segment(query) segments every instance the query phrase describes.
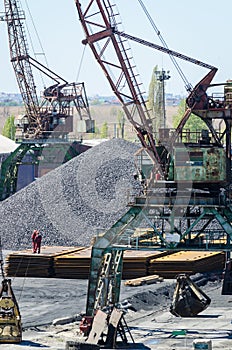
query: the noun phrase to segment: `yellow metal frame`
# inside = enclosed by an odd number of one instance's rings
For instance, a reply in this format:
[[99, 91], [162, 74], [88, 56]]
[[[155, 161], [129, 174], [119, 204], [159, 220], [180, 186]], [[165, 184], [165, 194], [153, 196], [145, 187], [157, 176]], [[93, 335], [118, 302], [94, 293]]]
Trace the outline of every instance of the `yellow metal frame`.
[[22, 340], [22, 332], [21, 317], [18, 305], [11, 286], [11, 279], [4, 279], [2, 282], [2, 286], [0, 292], [0, 343], [20, 343]]

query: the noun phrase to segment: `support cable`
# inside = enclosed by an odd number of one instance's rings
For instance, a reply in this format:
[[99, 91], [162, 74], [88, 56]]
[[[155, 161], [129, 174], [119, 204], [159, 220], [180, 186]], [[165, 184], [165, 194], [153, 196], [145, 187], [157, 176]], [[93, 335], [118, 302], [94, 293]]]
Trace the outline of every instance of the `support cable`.
[[[28, 2], [29, 1], [25, 0], [25, 4], [29, 15], [30, 17], [31, 22], [34, 29], [35, 34], [37, 38], [41, 51], [41, 53], [36, 53], [34, 48], [33, 41], [31, 37], [30, 31], [27, 24], [26, 20], [25, 22], [25, 26], [26, 24], [27, 31], [29, 38], [30, 43], [34, 56], [37, 58], [38, 55], [42, 55], [44, 58], [46, 67], [49, 68], [49, 66], [47, 58], [40, 38], [34, 22], [32, 14], [29, 7]], [[39, 72], [43, 86], [45, 87], [46, 85], [43, 78], [42, 72]], [[22, 9], [22, 6], [21, 7]]]
[[[152, 26], [159, 38], [163, 46], [167, 49], [169, 49], [167, 44], [162, 36], [160, 31], [158, 29], [149, 13], [144, 4], [142, 0], [138, 0], [144, 12]], [[182, 70], [175, 59], [170, 53], [169, 56], [171, 59], [173, 63], [185, 85], [186, 90], [190, 92], [191, 90], [192, 92], [192, 86], [188, 81]]]
[[76, 81], [78, 84], [80, 72], [82, 67], [83, 62], [85, 53], [86, 45], [82, 45], [84, 46], [83, 49], [82, 55], [81, 58], [78, 69], [76, 77]]
[[0, 257], [1, 271], [2, 278], [5, 279], [4, 267], [4, 263], [3, 254], [2, 247], [1, 236], [0, 238]]

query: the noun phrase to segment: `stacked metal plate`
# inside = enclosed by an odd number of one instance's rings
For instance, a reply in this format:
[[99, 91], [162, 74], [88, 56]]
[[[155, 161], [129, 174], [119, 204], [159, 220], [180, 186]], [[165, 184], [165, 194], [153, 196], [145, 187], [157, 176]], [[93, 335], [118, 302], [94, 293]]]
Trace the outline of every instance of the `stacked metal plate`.
[[164, 256], [168, 254], [168, 252], [151, 251], [135, 250], [127, 250], [124, 252], [123, 259], [123, 271], [122, 278], [125, 279], [131, 279], [140, 277], [147, 276], [148, 272], [148, 268], [149, 262], [151, 259]]
[[175, 276], [181, 273], [186, 273], [190, 275], [197, 273], [210, 272], [217, 272], [223, 270], [225, 262], [225, 253], [221, 252], [197, 251], [181, 251], [172, 254], [161, 257], [158, 257], [150, 260], [148, 270], [149, 275], [157, 274], [165, 278], [175, 278]]
[[67, 254], [60, 255], [55, 257], [54, 260], [54, 265], [55, 277], [60, 278], [87, 279], [89, 275], [91, 256], [91, 251], [92, 247], [87, 247], [74, 252], [67, 252]]
[[[84, 279], [89, 277], [89, 273], [91, 260], [91, 247], [87, 247], [87, 248], [74, 252], [61, 255], [54, 258], [54, 263], [55, 277], [60, 278], [69, 278]], [[169, 254], [168, 252], [157, 252], [133, 250], [125, 250], [123, 257], [123, 270], [122, 279], [130, 279], [148, 275], [147, 272], [148, 263], [150, 259], [158, 256], [160, 257], [164, 255]]]
[[[85, 279], [89, 277], [89, 273], [91, 260], [91, 251], [92, 247], [74, 247], [52, 246], [44, 246], [40, 254], [34, 254], [29, 250], [18, 251], [8, 255], [5, 260], [5, 272], [6, 276], [23, 277], [49, 277], [66, 278]], [[194, 274], [199, 272], [218, 271], [223, 270], [225, 261], [225, 253], [221, 252], [189, 251], [182, 251], [173, 253], [170, 251], [161, 252], [157, 251], [130, 250], [125, 250], [123, 257], [123, 269], [122, 278], [125, 280], [151, 275], [158, 275], [164, 278], [175, 278], [176, 274], [183, 273]]]
[[30, 249], [14, 252], [6, 256], [5, 263], [5, 272], [6, 276], [21, 277], [54, 277], [55, 274], [54, 269], [54, 257], [64, 254], [68, 252], [72, 252], [83, 248], [74, 247], [52, 246], [43, 246], [40, 254], [33, 254]]

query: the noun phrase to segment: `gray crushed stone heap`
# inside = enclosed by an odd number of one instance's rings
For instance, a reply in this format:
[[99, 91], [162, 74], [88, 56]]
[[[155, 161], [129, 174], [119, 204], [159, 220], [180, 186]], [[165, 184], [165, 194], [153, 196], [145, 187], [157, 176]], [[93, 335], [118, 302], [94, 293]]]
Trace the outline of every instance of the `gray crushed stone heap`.
[[81, 154], [35, 181], [12, 196], [0, 203], [1, 236], [3, 249], [18, 250], [31, 247], [31, 234], [34, 229], [40, 230], [43, 238], [42, 245], [88, 246], [95, 235], [111, 227], [128, 209], [128, 194], [133, 195], [138, 194], [140, 190], [140, 185], [134, 178], [135, 167], [134, 162], [134, 153], [139, 149], [140, 145], [120, 139], [112, 139], [96, 146]]

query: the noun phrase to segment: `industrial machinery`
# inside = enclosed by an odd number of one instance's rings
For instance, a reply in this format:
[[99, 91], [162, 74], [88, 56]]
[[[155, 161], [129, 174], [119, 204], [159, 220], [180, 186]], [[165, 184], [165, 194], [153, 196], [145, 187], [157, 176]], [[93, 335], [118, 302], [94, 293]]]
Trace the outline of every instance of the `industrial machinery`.
[[[231, 186], [231, 153], [232, 85], [230, 81], [220, 84], [211, 84], [216, 73], [217, 68], [169, 49], [132, 36], [120, 30], [121, 22], [115, 2], [109, 0], [103, 1], [99, 0], [81, 1], [75, 0], [79, 18], [85, 33], [83, 44], [88, 44], [107, 78], [112, 89], [121, 103], [127, 117], [133, 126], [143, 147], [135, 155], [136, 165], [144, 186], [143, 193], [135, 198], [129, 204], [129, 209], [112, 227], [97, 238], [92, 250], [92, 254], [86, 313], [87, 318], [93, 316], [96, 311], [110, 305], [115, 305], [119, 302], [123, 251], [127, 249], [177, 250], [226, 250], [228, 258], [231, 250], [232, 227]], [[172, 57], [176, 57], [210, 70], [194, 88], [187, 84], [189, 93], [186, 102], [186, 110], [176, 130], [166, 129], [154, 130], [154, 117], [147, 108], [146, 100], [140, 88], [141, 84], [130, 51], [128, 40], [132, 40], [149, 47], [166, 53]], [[184, 126], [192, 113], [205, 122], [205, 128], [193, 133]], [[142, 226], [150, 229], [147, 237], [135, 235], [135, 229]], [[207, 93], [210, 87], [223, 86], [225, 91], [221, 94]]]
[[[143, 146], [151, 159], [149, 173], [154, 168], [153, 175], [158, 174], [164, 180], [169, 182], [168, 187], [176, 187], [178, 181], [189, 183], [194, 187], [204, 189], [215, 189], [212, 183], [225, 184], [228, 180], [225, 167], [218, 175], [211, 168], [220, 168], [226, 164], [225, 152], [222, 150], [225, 134], [228, 138], [230, 128], [227, 124], [223, 134], [214, 129], [213, 120], [218, 119], [219, 115], [214, 111], [218, 101], [214, 101], [213, 97], [207, 97], [206, 92], [217, 70], [216, 68], [200, 61], [148, 42], [125, 33], [119, 30], [120, 22], [116, 6], [108, 1], [103, 5], [98, 1], [92, 1], [89, 7], [84, 11], [82, 6], [76, 1], [79, 16], [87, 38], [82, 42], [89, 45], [106, 75], [113, 90], [121, 103], [127, 117], [134, 127]], [[145, 98], [140, 90], [140, 83], [138, 79], [138, 74], [134, 73], [135, 68], [131, 57], [128, 53], [127, 39], [135, 41], [139, 43], [161, 51], [211, 70], [197, 85], [191, 92], [187, 100], [187, 110], [176, 130], [163, 129], [154, 130], [153, 117], [147, 109]], [[192, 111], [206, 122], [206, 130], [190, 136], [189, 131], [182, 130]], [[212, 147], [216, 154], [217, 162], [211, 161]], [[115, 57], [107, 59], [107, 54], [112, 52], [112, 48], [115, 52]], [[224, 113], [219, 118], [226, 120], [229, 113]], [[219, 109], [226, 108], [225, 104]], [[208, 148], [208, 152], [204, 149]], [[188, 168], [188, 172], [184, 171]]]
[[[78, 117], [77, 128], [78, 135], [94, 132], [94, 120], [92, 120], [89, 107], [86, 93], [84, 83], [69, 83], [64, 79], [33, 58], [29, 54], [28, 45], [25, 34], [25, 30], [23, 20], [26, 18], [18, 0], [4, 0], [5, 11], [4, 18], [7, 24], [10, 53], [11, 60], [25, 108], [25, 115], [15, 117], [16, 132], [15, 139], [20, 145], [14, 154], [10, 156], [10, 162], [8, 158], [2, 165], [0, 192], [0, 200], [6, 199], [9, 195], [15, 192], [18, 167], [21, 163], [26, 152], [34, 152], [36, 148], [37, 162], [45, 146], [51, 148], [51, 144], [59, 144], [61, 149], [67, 142], [70, 147], [74, 148], [71, 141], [69, 141], [68, 136], [73, 130], [73, 117], [75, 112]], [[36, 69], [52, 81], [52, 85], [46, 87], [39, 98], [36, 89], [36, 85], [33, 74], [33, 69]]]
[[[84, 85], [83, 83], [69, 83], [64, 79], [30, 56], [23, 23], [25, 18], [23, 10], [20, 8], [19, 1], [15, 0], [4, 0], [5, 12], [5, 20], [7, 24], [10, 53], [11, 60], [21, 94], [25, 105], [26, 115], [16, 120], [16, 137], [22, 140], [29, 139], [41, 139], [65, 137], [73, 128], [73, 109], [75, 108], [80, 117], [80, 120], [86, 120], [91, 121], [90, 113]], [[33, 75], [33, 67], [37, 69], [51, 79], [53, 83], [51, 86], [45, 88], [43, 92], [40, 101], [37, 94], [35, 81]]]
[[197, 315], [201, 312], [205, 310], [211, 303], [211, 299], [192, 281], [188, 275], [184, 274], [177, 275], [177, 281], [173, 297], [173, 300], [170, 308], [170, 312], [174, 315], [180, 317], [192, 317]]
[[6, 279], [5, 276], [3, 266], [3, 258], [1, 240], [0, 238], [0, 259], [2, 280], [2, 284], [0, 288], [0, 343], [20, 343], [22, 340], [22, 330], [21, 317], [18, 304], [12, 288], [11, 281], [10, 279]]
[[11, 283], [11, 279], [2, 279], [2, 285], [0, 291], [0, 343], [20, 343], [22, 340], [22, 334], [21, 317], [18, 304], [12, 289]]
[[[224, 83], [224, 94], [216, 97], [207, 95], [207, 91], [218, 69], [212, 66], [173, 51], [131, 36], [119, 30], [120, 20], [116, 6], [110, 1], [103, 1], [82, 2], [76, 1], [76, 5], [86, 38], [83, 43], [89, 45], [109, 81], [110, 85], [120, 101], [127, 117], [134, 127], [143, 147], [136, 155], [137, 166], [147, 185], [143, 195], [137, 197], [128, 212], [101, 237], [97, 240], [93, 248], [87, 308], [87, 315], [92, 314], [93, 310], [110, 302], [117, 303], [119, 295], [121, 268], [121, 260], [123, 252], [122, 245], [133, 248], [133, 230], [143, 221], [153, 229], [154, 244], [150, 239], [149, 247], [153, 249], [214, 249], [231, 250], [230, 238], [232, 233], [231, 220], [232, 216], [230, 200], [231, 158], [230, 152], [231, 146], [231, 82]], [[158, 132], [152, 128], [153, 124], [153, 119], [146, 107], [146, 102], [140, 90], [140, 86], [128, 48], [127, 38], [167, 53], [172, 56], [180, 58], [209, 69], [209, 73], [191, 90], [187, 99], [187, 109], [178, 127], [174, 130], [162, 129]], [[193, 134], [188, 130], [184, 129], [185, 124], [192, 112], [205, 122], [205, 129]], [[137, 247], [143, 246], [138, 238]], [[99, 266], [103, 266], [103, 271], [99, 271]], [[217, 121], [220, 127], [216, 129]], [[116, 53], [112, 59], [112, 52]], [[108, 262], [101, 265], [101, 261]]]
[[[86, 338], [86, 341], [80, 340], [79, 342], [73, 341], [68, 341], [66, 344], [66, 350], [84, 349], [88, 350], [93, 349], [97, 349], [96, 350], [101, 348], [108, 349], [120, 348], [120, 345], [126, 345], [126, 348], [130, 348], [129, 345], [129, 337], [132, 344], [134, 344], [134, 340], [125, 320], [124, 315], [124, 310], [117, 307], [111, 306], [113, 307], [108, 307], [102, 310], [97, 310], [95, 316], [92, 318], [84, 317], [80, 325], [80, 330]], [[117, 339], [118, 335], [120, 338], [120, 343]]]

